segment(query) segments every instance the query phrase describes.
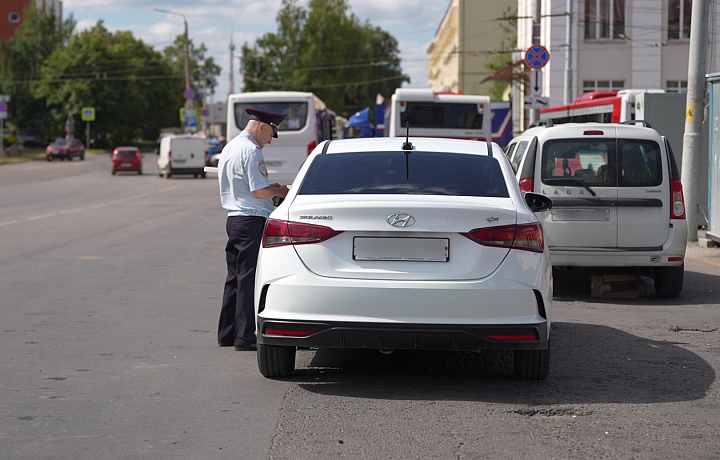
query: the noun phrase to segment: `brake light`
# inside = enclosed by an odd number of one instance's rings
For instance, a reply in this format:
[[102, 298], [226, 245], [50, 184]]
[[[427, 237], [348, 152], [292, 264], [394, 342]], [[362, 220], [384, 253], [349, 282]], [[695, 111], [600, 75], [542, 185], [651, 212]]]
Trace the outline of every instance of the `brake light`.
[[267, 335], [290, 336], [307, 336], [313, 333], [313, 331], [298, 330], [276, 329], [272, 329], [268, 328], [265, 332]]
[[140, 152], [138, 151], [135, 152], [135, 157], [139, 159], [140, 157]]
[[171, 163], [172, 161], [172, 153], [170, 150], [168, 153], [168, 162]]
[[519, 186], [521, 190], [521, 191], [528, 192], [533, 192], [534, 187], [534, 183], [533, 179], [524, 178], [526, 179], [520, 179]]
[[511, 225], [476, 229], [462, 235], [484, 246], [501, 247], [542, 253], [544, 249], [544, 241], [542, 228], [539, 223], [532, 223], [530, 224]]
[[684, 200], [684, 196], [683, 191], [682, 184], [680, 180], [672, 180], [671, 187], [672, 187], [671, 200], [672, 201], [671, 216], [672, 219], [686, 219]]
[[314, 140], [309, 144], [308, 145], [307, 155], [310, 155], [317, 145], [317, 141]]
[[205, 161], [207, 162], [209, 156], [209, 152], [207, 149], [205, 152]]
[[304, 223], [295, 222], [276, 219], [269, 219], [266, 224], [263, 235], [263, 247], [274, 247], [288, 245], [294, 245], [318, 243], [329, 239], [341, 233], [329, 227]]
[[604, 135], [604, 132], [599, 130], [589, 130], [582, 133], [585, 135]]

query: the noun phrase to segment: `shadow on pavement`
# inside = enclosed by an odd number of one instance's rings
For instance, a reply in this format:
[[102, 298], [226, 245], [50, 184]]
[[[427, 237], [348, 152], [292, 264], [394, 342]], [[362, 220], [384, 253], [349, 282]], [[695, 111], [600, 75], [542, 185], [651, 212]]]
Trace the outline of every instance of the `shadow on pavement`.
[[607, 326], [573, 323], [553, 323], [550, 376], [544, 381], [520, 381], [512, 377], [512, 352], [501, 350], [478, 353], [398, 350], [389, 355], [381, 354], [376, 350], [329, 349], [298, 351], [299, 360], [310, 364], [297, 370], [289, 380], [298, 383], [301, 388], [314, 393], [349, 397], [397, 400], [459, 400], [524, 404], [658, 403], [696, 400], [704, 397], [715, 378], [715, 372], [707, 362], [697, 355], [672, 342], [648, 340]]

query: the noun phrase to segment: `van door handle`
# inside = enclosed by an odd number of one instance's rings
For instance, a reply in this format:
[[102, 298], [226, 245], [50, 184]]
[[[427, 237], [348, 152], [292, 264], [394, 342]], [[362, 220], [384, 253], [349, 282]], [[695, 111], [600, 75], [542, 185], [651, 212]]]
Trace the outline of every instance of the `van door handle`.
[[191, 153], [191, 158], [194, 158], [194, 153]]

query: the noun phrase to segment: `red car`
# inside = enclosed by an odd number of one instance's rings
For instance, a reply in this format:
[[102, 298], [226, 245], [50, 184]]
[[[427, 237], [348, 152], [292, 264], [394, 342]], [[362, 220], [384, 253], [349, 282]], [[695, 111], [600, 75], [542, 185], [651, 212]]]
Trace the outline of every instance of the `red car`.
[[112, 160], [112, 175], [115, 175], [119, 171], [136, 171], [142, 176], [142, 164], [141, 155], [138, 148], [129, 146], [127, 147], [118, 147], [113, 151]]
[[85, 147], [81, 141], [77, 139], [56, 138], [46, 149], [46, 157], [47, 161], [51, 161], [55, 158], [72, 161], [73, 157], [78, 157], [82, 160], [84, 160], [85, 152]]

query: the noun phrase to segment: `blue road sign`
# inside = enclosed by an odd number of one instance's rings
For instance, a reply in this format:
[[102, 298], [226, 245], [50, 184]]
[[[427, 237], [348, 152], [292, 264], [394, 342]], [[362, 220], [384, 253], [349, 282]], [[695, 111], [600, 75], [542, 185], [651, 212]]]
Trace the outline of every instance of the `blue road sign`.
[[525, 61], [530, 67], [535, 69], [539, 69], [543, 67], [548, 63], [550, 55], [548, 50], [544, 46], [540, 45], [532, 45], [526, 52]]
[[185, 109], [184, 113], [185, 123], [184, 122], [185, 127], [193, 129], [197, 127], [197, 115], [195, 110]]

